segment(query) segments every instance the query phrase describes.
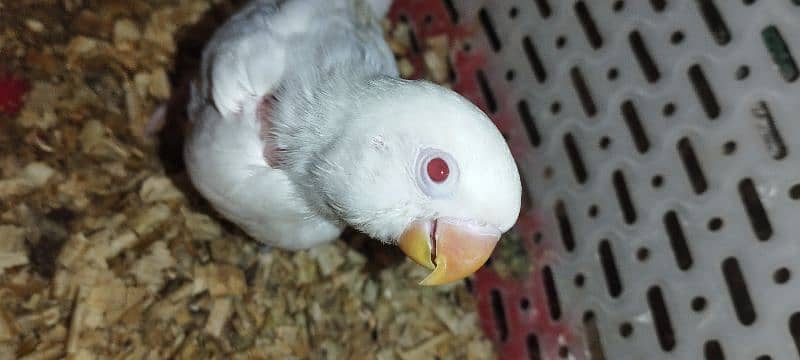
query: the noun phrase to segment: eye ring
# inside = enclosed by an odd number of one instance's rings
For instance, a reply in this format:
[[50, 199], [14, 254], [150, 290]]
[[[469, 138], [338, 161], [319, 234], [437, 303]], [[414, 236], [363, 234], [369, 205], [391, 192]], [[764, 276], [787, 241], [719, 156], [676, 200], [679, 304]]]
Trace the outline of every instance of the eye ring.
[[438, 149], [431, 148], [427, 148], [420, 151], [417, 161], [416, 170], [417, 183], [421, 191], [431, 198], [442, 198], [450, 195], [454, 192], [458, 182], [459, 172], [458, 165], [453, 156], [448, 153]]

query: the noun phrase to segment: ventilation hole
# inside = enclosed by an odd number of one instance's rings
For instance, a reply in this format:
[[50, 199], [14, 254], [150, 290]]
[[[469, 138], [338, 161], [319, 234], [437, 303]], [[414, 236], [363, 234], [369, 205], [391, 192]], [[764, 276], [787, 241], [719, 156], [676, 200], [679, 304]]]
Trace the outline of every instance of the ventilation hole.
[[519, 12], [518, 8], [516, 7], [511, 7], [509, 11], [509, 17], [513, 19], [516, 18]]
[[620, 170], [616, 170], [613, 174], [613, 184], [622, 212], [624, 220], [628, 225], [633, 224], [636, 220], [637, 215], [636, 214], [634, 205], [631, 197], [623, 174]]
[[654, 59], [648, 51], [641, 35], [638, 31], [632, 31], [629, 36], [629, 42], [633, 52], [648, 82], [653, 83], [657, 82], [661, 76]]
[[526, 175], [522, 174], [520, 176], [521, 180], [521, 184], [523, 184], [522, 198], [520, 203], [521, 213], [525, 213], [532, 208], [532, 196], [529, 187], [527, 186]]
[[526, 339], [526, 344], [528, 355], [529, 360], [542, 360], [541, 350], [538, 339], [536, 335], [532, 333], [529, 333]]
[[585, 284], [585, 275], [581, 274], [577, 274], [574, 279], [574, 283], [577, 288], [582, 288]]
[[794, 200], [800, 200], [800, 184], [796, 184], [792, 186], [789, 191], [789, 197]]
[[500, 39], [490, 18], [488, 13], [484, 7], [479, 12], [479, 20], [482, 25], [487, 36], [491, 46], [494, 52], [499, 52], [501, 48], [501, 44]]
[[529, 310], [530, 306], [530, 301], [526, 298], [522, 298], [520, 301], [520, 307], [521, 309], [526, 311]]
[[606, 358], [601, 339], [596, 317], [594, 313], [588, 310], [584, 315], [583, 318], [584, 327], [588, 344], [588, 349], [592, 359], [605, 360]]
[[707, 306], [707, 300], [703, 297], [699, 296], [694, 298], [693, 298], [691, 302], [691, 307], [694, 312], [702, 312]]
[[656, 175], [651, 178], [651, 185], [655, 188], [659, 188], [663, 186], [664, 180], [663, 176], [661, 175]]
[[674, 211], [669, 211], [663, 216], [663, 221], [677, 265], [683, 271], [690, 269], [693, 263], [693, 259], [689, 248], [688, 243], [676, 212]]
[[592, 218], [596, 218], [599, 214], [599, 207], [596, 205], [591, 205], [588, 210], [588, 216]]
[[563, 201], [558, 200], [555, 206], [555, 211], [561, 235], [562, 240], [566, 250], [569, 252], [573, 251], [575, 247], [575, 243], [573, 235], [572, 226], [569, 218], [567, 212], [566, 207]]
[[533, 240], [535, 244], [539, 244], [541, 243], [543, 239], [543, 235], [539, 232], [536, 232], [533, 237]]
[[765, 28], [762, 32], [762, 38], [770, 54], [773, 61], [777, 66], [782, 77], [788, 82], [792, 82], [796, 80], [800, 73], [793, 57], [787, 45], [776, 26], [772, 25]]
[[480, 88], [486, 102], [488, 109], [491, 113], [495, 113], [497, 110], [497, 104], [494, 93], [489, 86], [488, 81], [485, 74], [481, 69], [476, 72], [476, 77]]
[[563, 142], [564, 146], [571, 164], [576, 180], [579, 184], [583, 184], [587, 181], [588, 175], [586, 167], [572, 134], [568, 133], [564, 135]]
[[608, 79], [613, 81], [616, 80], [619, 76], [619, 72], [617, 68], [611, 68], [608, 70], [607, 77]]
[[409, 39], [412, 51], [415, 53], [420, 53], [421, 51], [417, 37], [415, 32], [409, 27], [408, 33], [409, 35]]
[[712, 36], [719, 45], [725, 45], [731, 41], [731, 34], [718, 9], [713, 0], [697, 0], [701, 13]]
[[624, 338], [628, 338], [632, 335], [633, 331], [633, 327], [630, 323], [626, 322], [625, 322], [620, 325], [619, 329], [620, 335]]
[[506, 317], [503, 303], [501, 295], [499, 291], [494, 288], [491, 292], [491, 304], [495, 320], [497, 330], [501, 341], [504, 342], [508, 339], [508, 329]]
[[586, 5], [583, 1], [578, 1], [574, 6], [575, 13], [583, 28], [589, 43], [594, 49], [599, 49], [603, 43], [603, 39]]
[[535, 123], [535, 120], [530, 111], [527, 101], [523, 100], [520, 100], [517, 105], [517, 109], [520, 117], [525, 128], [530, 142], [532, 146], [537, 147], [541, 144], [541, 135]]
[[515, 78], [515, 71], [510, 69], [509, 71], [508, 69], [505, 75], [506, 80], [510, 82], [514, 80]]
[[614, 12], [619, 12], [623, 10], [625, 5], [624, 1], [622, 0], [618, 0], [613, 3], [612, 8]]
[[750, 70], [748, 66], [747, 65], [743, 65], [739, 67], [738, 67], [735, 73], [735, 78], [738, 80], [742, 80], [746, 79], [749, 75], [750, 74]]
[[551, 318], [554, 320], [559, 320], [561, 316], [561, 310], [557, 291], [555, 282], [553, 276], [552, 272], [549, 266], [545, 266], [542, 270], [542, 272], [548, 303], [548, 307], [550, 311]]
[[712, 219], [708, 222], [707, 226], [709, 230], [714, 232], [718, 231], [723, 227], [724, 223], [722, 219], [716, 217]]
[[535, 2], [540, 13], [543, 18], [548, 18], [552, 15], [552, 10], [549, 4], [548, 0], [535, 0]]
[[451, 20], [454, 24], [458, 23], [459, 19], [459, 15], [457, 10], [455, 6], [454, 5], [453, 0], [444, 0], [445, 7], [446, 7]]
[[704, 348], [704, 355], [706, 360], [726, 360], [724, 355], [723, 350], [718, 340], [710, 340], [705, 343]]
[[568, 358], [569, 356], [569, 348], [565, 346], [561, 346], [558, 353], [560, 358]]
[[424, 16], [423, 21], [426, 25], [430, 25], [433, 21], [433, 19], [432, 15], [428, 14]]
[[579, 97], [582, 106], [587, 116], [592, 117], [596, 115], [597, 111], [596, 105], [591, 95], [588, 85], [578, 67], [573, 67], [570, 73], [573, 85]]
[[611, 246], [608, 240], [604, 240], [599, 243], [598, 252], [606, 280], [607, 288], [610, 294], [613, 298], [617, 298], [621, 293], [623, 288], [622, 287], [621, 281]]
[[777, 126], [767, 103], [763, 101], [758, 101], [757, 105], [752, 109], [752, 113], [756, 121], [756, 127], [760, 134], [769, 154], [776, 160], [783, 160], [787, 155], [788, 151], [781, 135], [777, 128]]
[[605, 136], [601, 137], [598, 144], [601, 149], [605, 149], [604, 150], [609, 148], [611, 144], [611, 140], [608, 136]]
[[560, 102], [556, 101], [555, 101], [551, 104], [550, 109], [551, 113], [555, 115], [556, 114], [560, 113], [561, 109], [561, 105]]
[[472, 48], [470, 43], [468, 42], [464, 42], [462, 46], [463, 51], [466, 52], [470, 52]]
[[637, 249], [636, 255], [637, 259], [641, 262], [644, 262], [648, 260], [650, 256], [650, 252], [648, 248], [644, 247]]
[[754, 307], [738, 261], [735, 258], [731, 257], [724, 260], [722, 264], [723, 273], [737, 317], [742, 324], [746, 326], [752, 325], [756, 319], [756, 315]]
[[626, 100], [621, 107], [622, 114], [634, 141], [634, 143], [638, 151], [643, 154], [647, 152], [650, 146], [650, 143], [641, 122], [640, 118], [632, 101]]
[[670, 102], [670, 103], [665, 104], [662, 110], [663, 115], [666, 117], [671, 117], [676, 111], [676, 106], [675, 104]]
[[783, 284], [787, 283], [790, 279], [791, 275], [791, 273], [789, 269], [784, 267], [785, 268], [778, 268], [773, 275], [773, 279], [775, 283], [779, 284]]
[[800, 312], [792, 314], [789, 320], [789, 330], [792, 337], [794, 341], [796, 349], [800, 354]]
[[708, 81], [699, 65], [697, 64], [691, 66], [688, 72], [689, 77], [698, 98], [705, 112], [710, 119], [716, 119], [720, 113], [720, 107]]
[[708, 186], [706, 178], [702, 170], [698, 159], [689, 139], [685, 137], [678, 142], [677, 148], [694, 191], [697, 194], [701, 194], [705, 192]]
[[523, 39], [523, 48], [529, 63], [531, 67], [535, 77], [539, 83], [544, 83], [547, 78], [547, 74], [543, 64], [539, 55], [530, 37], [526, 35]]
[[665, 0], [650, 0], [650, 3], [655, 12], [661, 12], [665, 9], [667, 4]]
[[[455, 83], [457, 81], [457, 77], [456, 68], [454, 65], [453, 58], [449, 57], [447, 57], [448, 78], [448, 82], [451, 84]], [[508, 138], [505, 139], [508, 140]]]
[[675, 45], [682, 43], [685, 38], [684, 32], [680, 31], [676, 31], [674, 32], [673, 32], [670, 38], [670, 42]]
[[727, 141], [723, 146], [723, 153], [726, 155], [731, 155], [736, 152], [737, 145], [735, 141]]
[[656, 333], [660, 346], [664, 351], [669, 352], [673, 350], [676, 344], [676, 340], [673, 328], [668, 311], [666, 307], [661, 289], [657, 286], [652, 286], [647, 293], [647, 299], [653, 317]]
[[752, 228], [757, 238], [762, 241], [769, 240], [773, 232], [769, 219], [757, 192], [754, 183], [751, 179], [747, 178], [738, 183], [739, 192]]
[[558, 36], [556, 39], [556, 47], [560, 49], [564, 47], [565, 46], [567, 42], [567, 38], [566, 37], [562, 35], [563, 36]]
[[554, 170], [552, 167], [548, 166], [544, 168], [543, 176], [547, 179], [548, 179], [552, 178], [554, 174]]
[[[754, 360], [772, 360], [772, 357], [768, 355], [760, 355]], [[796, 1], [800, 1], [800, 0], [794, 0]]]

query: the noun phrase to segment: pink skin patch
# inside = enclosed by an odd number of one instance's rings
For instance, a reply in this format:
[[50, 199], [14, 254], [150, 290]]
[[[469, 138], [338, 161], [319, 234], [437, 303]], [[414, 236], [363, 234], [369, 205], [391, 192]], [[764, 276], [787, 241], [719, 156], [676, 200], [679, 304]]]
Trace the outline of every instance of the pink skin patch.
[[273, 105], [276, 100], [275, 96], [271, 95], [265, 95], [259, 103], [256, 113], [256, 115], [261, 124], [261, 138], [265, 143], [263, 156], [267, 163], [272, 168], [279, 168], [281, 165], [281, 161], [280, 156], [284, 149], [278, 148], [275, 143], [274, 139], [270, 137], [272, 123], [270, 118]]
[[22, 107], [25, 94], [29, 91], [30, 88], [28, 83], [24, 80], [13, 75], [13, 74], [0, 72], [0, 112], [11, 115], [16, 114]]

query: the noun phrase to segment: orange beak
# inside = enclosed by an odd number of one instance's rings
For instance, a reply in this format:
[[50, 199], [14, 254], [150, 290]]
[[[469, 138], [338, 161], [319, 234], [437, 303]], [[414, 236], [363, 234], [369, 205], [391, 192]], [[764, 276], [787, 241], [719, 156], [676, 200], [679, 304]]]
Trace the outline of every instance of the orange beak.
[[421, 281], [420, 285], [441, 285], [460, 280], [472, 274], [480, 268], [490, 256], [500, 237], [500, 231], [495, 228], [479, 226], [464, 222], [440, 219], [431, 221], [417, 221], [411, 224], [400, 237], [398, 245], [405, 254], [419, 264], [433, 271], [426, 278]]

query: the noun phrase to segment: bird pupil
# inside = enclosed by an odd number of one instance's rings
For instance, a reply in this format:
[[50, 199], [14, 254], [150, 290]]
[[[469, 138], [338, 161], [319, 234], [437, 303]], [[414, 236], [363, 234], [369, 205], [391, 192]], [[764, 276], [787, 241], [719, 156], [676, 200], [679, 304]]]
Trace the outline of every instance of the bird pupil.
[[434, 158], [428, 162], [427, 169], [428, 175], [432, 181], [439, 183], [444, 182], [448, 178], [449, 174], [449, 167], [446, 161], [440, 158]]

